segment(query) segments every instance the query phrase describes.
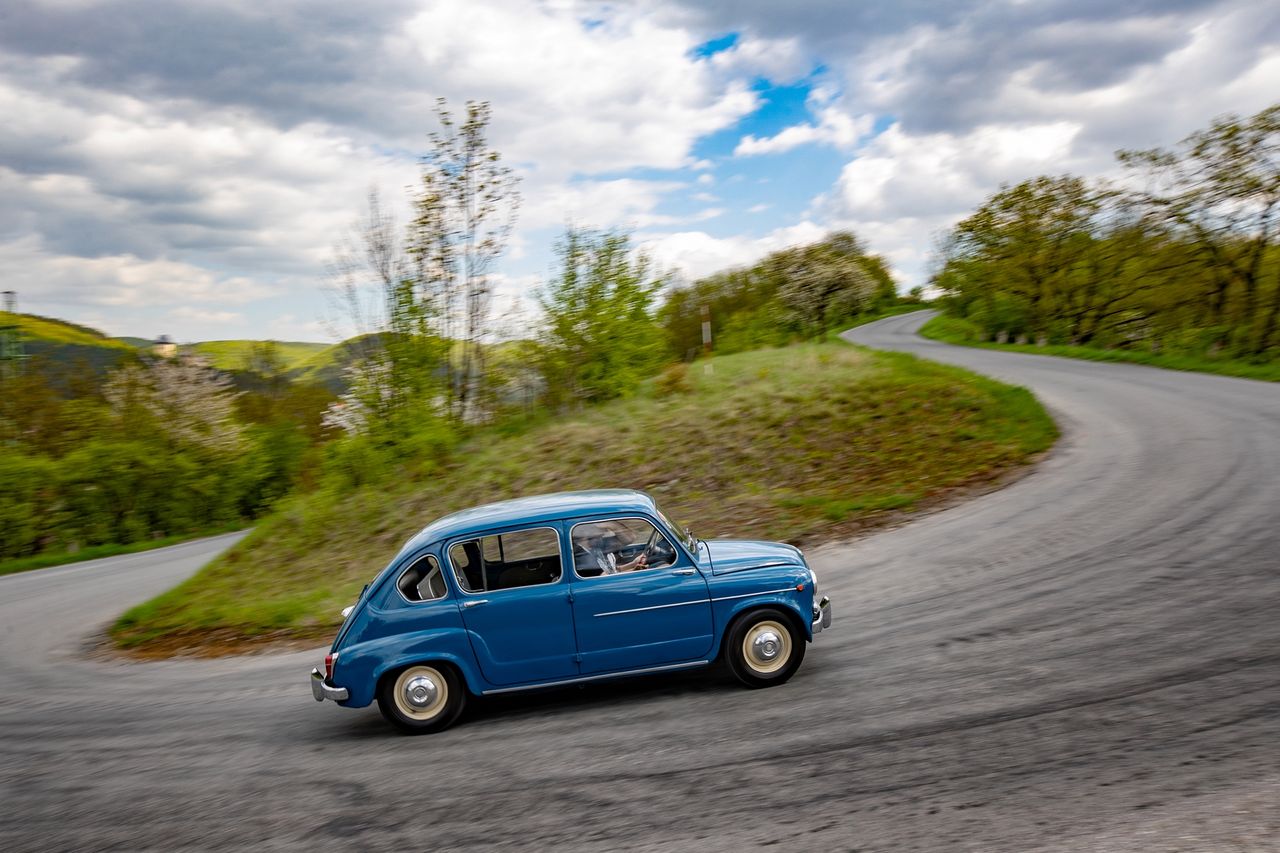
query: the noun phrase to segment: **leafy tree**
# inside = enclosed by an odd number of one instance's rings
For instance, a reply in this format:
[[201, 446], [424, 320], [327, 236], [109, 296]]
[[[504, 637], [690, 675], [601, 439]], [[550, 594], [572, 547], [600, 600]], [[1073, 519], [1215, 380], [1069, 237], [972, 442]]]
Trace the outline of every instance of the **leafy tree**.
[[413, 200], [415, 215], [409, 229], [408, 246], [413, 273], [397, 291], [397, 300], [405, 306], [427, 305], [422, 320], [434, 322], [442, 338], [454, 344], [448, 360], [447, 397], [451, 413], [460, 421], [472, 416], [473, 396], [484, 377], [483, 340], [490, 331], [492, 265], [505, 249], [519, 203], [518, 179], [510, 168], [502, 165], [500, 154], [488, 146], [487, 131], [492, 112], [487, 102], [467, 101], [465, 118], [459, 126], [441, 97], [435, 111], [442, 129], [429, 135], [430, 148], [423, 158], [418, 190]]
[[713, 325], [717, 352], [729, 352], [785, 343], [793, 337], [820, 334], [860, 314], [876, 311], [898, 302], [895, 285], [882, 259], [868, 253], [858, 237], [848, 232], [835, 232], [817, 243], [778, 251], [749, 267], [716, 274], [670, 292], [659, 313], [671, 353], [679, 358], [692, 358], [701, 348], [701, 326], [704, 308]]
[[632, 248], [628, 234], [569, 228], [557, 248], [559, 269], [538, 298], [546, 319], [540, 348], [549, 401], [557, 405], [602, 400], [627, 394], [643, 379], [652, 374], [661, 362], [663, 351], [662, 335], [653, 311], [655, 299], [667, 280], [655, 272], [647, 255]]
[[1280, 103], [1245, 119], [1233, 115], [1218, 119], [1207, 129], [1191, 134], [1177, 148], [1119, 152], [1121, 161], [1148, 178], [1148, 187], [1136, 195], [1152, 216], [1195, 247], [1195, 259], [1209, 272], [1210, 288], [1204, 307], [1209, 324], [1233, 328], [1229, 341], [1236, 352], [1257, 354], [1276, 344], [1280, 321], [1280, 267], [1271, 260], [1280, 237]]
[[[143, 434], [157, 430], [176, 445], [198, 448], [222, 454], [232, 453], [240, 449], [241, 429], [233, 417], [235, 393], [230, 379], [212, 368], [200, 358], [186, 357], [156, 360], [147, 367], [129, 366], [113, 373], [104, 390], [108, 402], [127, 427], [134, 423]], [[126, 434], [137, 435], [132, 430], [126, 429]]]
[[1146, 181], [1143, 189], [1124, 191], [1071, 176], [1034, 178], [998, 192], [952, 230], [944, 242], [934, 283], [943, 290], [949, 309], [976, 324], [982, 337], [1025, 336], [1050, 342], [1161, 349], [1212, 357], [1222, 354], [1265, 361], [1280, 355], [1280, 104], [1245, 120], [1229, 116], [1184, 140], [1178, 148], [1120, 153], [1121, 160]]

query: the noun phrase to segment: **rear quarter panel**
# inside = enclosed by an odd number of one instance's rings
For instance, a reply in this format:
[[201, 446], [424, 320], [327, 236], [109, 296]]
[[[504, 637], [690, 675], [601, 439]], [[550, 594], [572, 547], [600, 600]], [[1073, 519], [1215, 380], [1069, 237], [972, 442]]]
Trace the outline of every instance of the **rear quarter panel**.
[[374, 700], [378, 681], [384, 673], [408, 664], [429, 660], [447, 661], [457, 667], [472, 693], [479, 693], [489, 686], [479, 674], [471, 644], [464, 626], [456, 596], [428, 602], [409, 602], [400, 597], [392, 582], [378, 593], [370, 597], [341, 643], [333, 680], [336, 685], [349, 689], [349, 698], [340, 704], [350, 707], [365, 707]]

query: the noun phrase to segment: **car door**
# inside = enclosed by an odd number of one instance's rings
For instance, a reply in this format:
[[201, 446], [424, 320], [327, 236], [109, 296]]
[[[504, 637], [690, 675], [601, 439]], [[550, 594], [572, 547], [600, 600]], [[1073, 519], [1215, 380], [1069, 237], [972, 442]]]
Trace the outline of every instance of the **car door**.
[[548, 525], [505, 530], [451, 541], [447, 550], [450, 566], [460, 590], [462, 617], [479, 665], [486, 680], [497, 686], [571, 678], [578, 674], [576, 641], [558, 531]]
[[[713, 625], [708, 586], [696, 566], [649, 518], [597, 518], [572, 525], [569, 543], [574, 552], [573, 611], [582, 673], [633, 670], [700, 659], [711, 649]], [[646, 550], [657, 558], [644, 569], [624, 568]], [[612, 536], [597, 537], [598, 548], [587, 545], [592, 528], [615, 531]]]

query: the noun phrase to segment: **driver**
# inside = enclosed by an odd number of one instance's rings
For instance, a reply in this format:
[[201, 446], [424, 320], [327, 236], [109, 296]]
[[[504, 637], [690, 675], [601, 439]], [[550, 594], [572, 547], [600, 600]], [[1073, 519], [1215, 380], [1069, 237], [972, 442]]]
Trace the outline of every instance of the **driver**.
[[618, 563], [616, 554], [605, 546], [608, 538], [616, 538], [616, 533], [604, 524], [585, 524], [576, 529], [574, 534], [575, 564], [578, 569], [598, 569], [605, 575], [647, 568], [648, 559], [645, 553], [640, 554], [627, 563]]

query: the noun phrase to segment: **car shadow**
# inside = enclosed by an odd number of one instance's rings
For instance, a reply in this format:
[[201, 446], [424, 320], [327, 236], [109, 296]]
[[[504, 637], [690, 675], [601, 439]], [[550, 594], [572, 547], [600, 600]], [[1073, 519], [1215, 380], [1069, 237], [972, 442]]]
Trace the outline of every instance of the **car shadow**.
[[481, 725], [543, 714], [595, 707], [606, 708], [616, 704], [630, 704], [643, 699], [660, 699], [713, 694], [742, 689], [731, 676], [717, 667], [683, 672], [637, 676], [570, 686], [539, 689], [487, 696], [472, 697], [458, 725]]

